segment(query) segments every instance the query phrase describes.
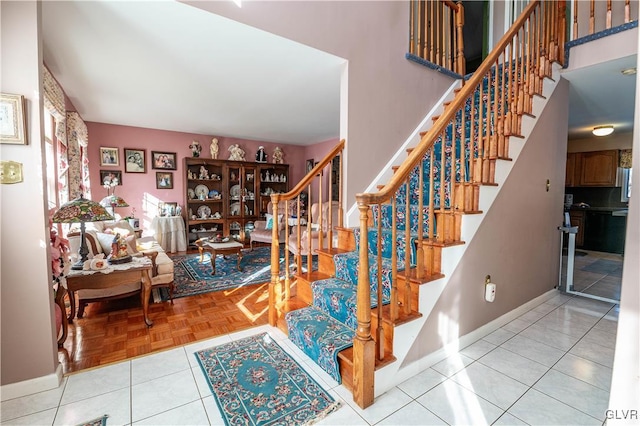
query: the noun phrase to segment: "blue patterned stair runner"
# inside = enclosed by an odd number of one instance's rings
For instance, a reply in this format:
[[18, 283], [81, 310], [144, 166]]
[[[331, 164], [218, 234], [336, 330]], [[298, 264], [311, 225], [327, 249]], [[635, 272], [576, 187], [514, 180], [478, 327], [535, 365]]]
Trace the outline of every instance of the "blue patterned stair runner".
[[[469, 161], [484, 155], [476, 149], [471, 153], [469, 148], [471, 139], [477, 139], [481, 128], [488, 126], [488, 135], [495, 134], [494, 111], [483, 110], [482, 125], [475, 125], [473, 136], [471, 122], [480, 122], [479, 100], [500, 96], [500, 90], [495, 90], [495, 67], [490, 80], [486, 79], [474, 95], [476, 108], [472, 118], [472, 98], [467, 99], [464, 111], [464, 126], [462, 111], [457, 114], [455, 122], [446, 127], [444, 135], [436, 140], [432, 157], [427, 153], [418, 167], [411, 171], [408, 183], [409, 193], [407, 198], [407, 184], [403, 184], [396, 193], [396, 246], [398, 270], [404, 269], [407, 244], [405, 230], [408, 222], [410, 227], [409, 253], [411, 266], [415, 266], [417, 253], [418, 225], [422, 219], [424, 236], [428, 235], [430, 225], [436, 234], [437, 223], [429, 224], [428, 194], [430, 189], [429, 176], [432, 158], [434, 170], [434, 207], [439, 209], [442, 201], [445, 209], [451, 207], [451, 192], [452, 158], [456, 158], [455, 171], [457, 180], [470, 182]], [[356, 251], [334, 255], [336, 276], [311, 283], [313, 301], [312, 306], [289, 312], [285, 316], [290, 340], [302, 350], [335, 380], [341, 384], [337, 355], [341, 350], [351, 347], [357, 326], [356, 310], [360, 236], [360, 228], [354, 228]], [[382, 270], [383, 304], [389, 303], [391, 287], [392, 217], [393, 212], [391, 204], [372, 205], [373, 225], [368, 231], [368, 251], [371, 288], [371, 307], [377, 306], [378, 269]], [[440, 178], [442, 171], [442, 152], [444, 146], [445, 177], [444, 200], [440, 199]], [[382, 266], [377, 264], [378, 221], [381, 221], [381, 232]], [[420, 190], [424, 193], [423, 210], [418, 209]], [[501, 89], [503, 74], [501, 68], [498, 77], [498, 89]], [[464, 148], [464, 177], [461, 168], [460, 158]], [[423, 176], [423, 189], [419, 184], [420, 172]], [[454, 145], [452, 141], [454, 132], [456, 136]]]

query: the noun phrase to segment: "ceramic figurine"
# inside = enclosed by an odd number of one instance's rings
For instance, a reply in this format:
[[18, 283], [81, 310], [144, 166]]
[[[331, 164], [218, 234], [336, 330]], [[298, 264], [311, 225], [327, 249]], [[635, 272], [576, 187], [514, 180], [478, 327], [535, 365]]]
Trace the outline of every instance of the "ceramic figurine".
[[218, 145], [218, 140], [217, 138], [213, 138], [211, 141], [210, 150], [211, 158], [213, 159], [217, 159], [218, 155], [219, 148]]
[[259, 146], [258, 150], [256, 153], [256, 162], [265, 163], [267, 162], [267, 155], [263, 146]]
[[208, 170], [204, 167], [206, 166], [201, 166], [200, 168], [199, 179], [209, 179]]
[[273, 163], [277, 164], [281, 164], [285, 161], [283, 161], [284, 154], [281, 148], [280, 147], [276, 147], [272, 156], [273, 160]]
[[230, 153], [229, 160], [236, 161], [245, 161], [245, 151], [240, 148], [238, 144], [232, 144], [228, 149]]

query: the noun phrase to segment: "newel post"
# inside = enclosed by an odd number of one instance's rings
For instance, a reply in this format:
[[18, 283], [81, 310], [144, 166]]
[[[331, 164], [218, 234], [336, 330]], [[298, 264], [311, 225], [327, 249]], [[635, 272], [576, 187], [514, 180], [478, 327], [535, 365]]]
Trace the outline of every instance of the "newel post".
[[358, 206], [360, 213], [360, 232], [359, 265], [357, 295], [357, 328], [353, 346], [353, 394], [354, 400], [362, 409], [372, 405], [374, 398], [375, 343], [371, 335], [371, 303], [368, 252], [368, 205], [358, 199]]
[[272, 239], [271, 246], [271, 279], [269, 285], [269, 309], [268, 316], [270, 326], [276, 326], [278, 316], [276, 307], [279, 303], [282, 291], [277, 291], [279, 284], [279, 250], [278, 231], [279, 227], [278, 218], [278, 207], [279, 199], [278, 194], [273, 194], [271, 198], [273, 213]]

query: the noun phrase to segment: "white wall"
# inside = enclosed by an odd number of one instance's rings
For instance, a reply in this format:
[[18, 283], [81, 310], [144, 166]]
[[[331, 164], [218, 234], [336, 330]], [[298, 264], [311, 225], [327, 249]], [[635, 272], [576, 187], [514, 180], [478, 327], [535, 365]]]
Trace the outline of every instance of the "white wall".
[[54, 328], [53, 297], [50, 285], [47, 204], [44, 181], [43, 136], [41, 92], [41, 76], [40, 3], [33, 1], [1, 1], [0, 5], [1, 21], [1, 89], [2, 93], [23, 94], [27, 101], [27, 117], [28, 145], [0, 145], [0, 155], [3, 161], [13, 160], [23, 164], [24, 182], [1, 186], [0, 227], [2, 231], [0, 239], [1, 314], [2, 347], [1, 352], [1, 379], [3, 399], [11, 397], [18, 384], [36, 379], [34, 390], [57, 386], [56, 370], [58, 363]]
[[[606, 413], [609, 419], [606, 424], [638, 424], [640, 417], [640, 262], [640, 201], [640, 159], [640, 135], [636, 129], [640, 129], [640, 85], [636, 85], [635, 114], [633, 141], [633, 165], [634, 172], [632, 178], [632, 196], [629, 201], [629, 207], [625, 248], [625, 259], [623, 270], [620, 308], [609, 407], [612, 412]], [[630, 410], [636, 410], [634, 418], [629, 417], [624, 418], [625, 410], [628, 414]]]
[[451, 83], [453, 79], [407, 60], [409, 9], [408, 3], [399, 1], [313, 1], [291, 2], [273, 1], [243, 2], [240, 9], [232, 2], [184, 1], [189, 4], [327, 52], [348, 60], [347, 75], [342, 88], [344, 94], [341, 104], [341, 139], [346, 139], [345, 172], [346, 181], [345, 200], [348, 207], [355, 202], [355, 194], [363, 191], [420, 122], [430, 108]]

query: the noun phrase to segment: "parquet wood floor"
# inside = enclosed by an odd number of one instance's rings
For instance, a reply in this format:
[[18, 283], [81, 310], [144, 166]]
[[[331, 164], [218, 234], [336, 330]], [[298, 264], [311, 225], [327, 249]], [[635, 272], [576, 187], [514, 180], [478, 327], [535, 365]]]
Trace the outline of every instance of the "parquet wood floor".
[[149, 304], [149, 315], [154, 324], [151, 328], [144, 324], [139, 296], [106, 302], [88, 304], [83, 319], [75, 319], [69, 326], [69, 333], [64, 345], [58, 352], [58, 358], [65, 374], [124, 360], [244, 329], [268, 323], [268, 284], [264, 283], [235, 289], [176, 299], [173, 306], [168, 302]]

